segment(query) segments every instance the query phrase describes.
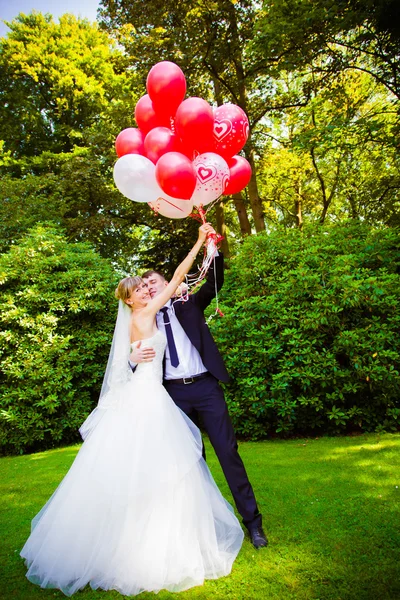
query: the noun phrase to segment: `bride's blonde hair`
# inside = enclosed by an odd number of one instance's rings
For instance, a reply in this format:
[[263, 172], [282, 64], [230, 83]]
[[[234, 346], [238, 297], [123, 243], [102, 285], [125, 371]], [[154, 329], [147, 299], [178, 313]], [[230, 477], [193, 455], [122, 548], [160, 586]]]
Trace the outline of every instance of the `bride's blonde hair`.
[[119, 282], [118, 286], [115, 291], [115, 295], [117, 299], [122, 300], [124, 303], [130, 297], [133, 292], [143, 281], [140, 276], [136, 276], [132, 277], [127, 277], [123, 279]]

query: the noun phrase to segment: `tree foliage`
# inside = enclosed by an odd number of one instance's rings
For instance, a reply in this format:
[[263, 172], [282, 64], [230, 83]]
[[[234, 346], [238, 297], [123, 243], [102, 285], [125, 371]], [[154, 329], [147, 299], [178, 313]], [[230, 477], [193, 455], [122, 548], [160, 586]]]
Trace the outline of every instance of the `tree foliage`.
[[187, 239], [193, 230], [193, 224], [186, 221], [177, 222], [160, 217], [156, 218], [146, 204], [133, 203], [120, 194], [113, 184], [112, 168], [116, 160], [114, 141], [120, 130], [133, 125], [134, 106], [140, 95], [138, 88], [141, 79], [128, 69], [126, 58], [107, 34], [99, 30], [97, 26], [67, 14], [56, 25], [48, 15], [34, 14], [20, 16], [10, 24], [12, 33], [0, 41], [0, 62], [4, 67], [0, 87], [4, 102], [0, 130], [1, 145], [0, 168], [3, 176], [0, 182], [1, 250], [5, 250], [38, 221], [52, 220], [64, 228], [70, 241], [88, 240], [102, 256], [107, 257], [126, 271], [154, 265], [169, 274], [187, 250]]
[[[368, 75], [357, 71], [344, 71], [328, 87], [313, 90], [307, 105], [299, 109], [286, 111], [285, 116], [269, 127], [275, 138], [259, 159], [260, 187], [264, 200], [277, 211], [267, 213], [272, 220], [281, 221], [290, 226], [296, 223], [300, 228], [304, 219], [324, 222], [326, 218], [338, 220], [349, 217], [361, 218], [370, 223], [399, 224], [400, 166], [395, 140], [398, 116], [385, 89]], [[297, 81], [288, 80], [288, 85], [296, 85]]]
[[0, 383], [2, 391], [0, 403], [0, 452], [12, 452], [39, 449], [76, 440], [79, 427], [97, 400], [110, 346], [116, 311], [113, 293], [119, 278], [108, 261], [101, 258], [88, 243], [69, 243], [61, 231], [52, 225], [37, 225], [6, 253], [0, 256]]
[[[399, 129], [398, 92], [399, 37], [395, 22], [387, 17], [398, 12], [393, 0], [381, 0], [377, 3], [323, 0], [302, 2], [295, 0], [258, 3], [248, 0], [209, 2], [185, 0], [165, 3], [147, 2], [145, 12], [141, 1], [103, 0], [100, 13], [102, 26], [118, 39], [125, 49], [130, 63], [145, 78], [148, 68], [161, 59], [175, 60], [184, 70], [189, 80], [189, 94], [199, 93], [215, 103], [232, 101], [240, 105], [250, 117], [251, 135], [244, 152], [253, 168], [253, 175], [245, 199], [238, 194], [233, 200], [242, 234], [249, 235], [252, 225], [257, 232], [265, 229], [265, 217], [271, 224], [278, 221], [301, 227], [305, 218], [313, 220], [338, 219], [359, 216], [372, 222], [397, 223], [399, 210], [399, 170], [396, 139]], [[286, 167], [285, 158], [312, 166], [308, 174], [294, 172], [294, 180], [282, 185], [282, 178], [265, 168], [271, 160], [283, 176]], [[283, 144], [282, 153], [276, 152], [276, 140]]]
[[398, 98], [400, 97], [399, 74], [400, 36], [400, 10], [397, 0], [300, 0], [278, 0], [274, 2], [266, 0], [257, 23], [257, 32], [254, 38], [254, 49], [262, 55], [275, 59], [278, 70], [293, 71], [297, 69], [306, 69], [311, 65], [317, 65], [320, 76], [327, 82], [338, 73], [348, 69], [354, 69], [367, 72]]
[[[178, 0], [174, 2], [102, 0], [99, 26], [66, 14], [56, 25], [49, 14], [20, 15], [9, 25], [12, 32], [0, 40], [0, 261], [6, 271], [1, 289], [4, 312], [3, 358], [8, 404], [4, 407], [6, 443], [22, 448], [68, 439], [80, 419], [71, 402], [82, 390], [79, 416], [94, 398], [84, 384], [85, 376], [95, 390], [100, 375], [93, 368], [89, 330], [96, 340], [100, 334], [85, 307], [84, 266], [65, 268], [79, 256], [94, 256], [100, 282], [113, 279], [110, 264], [127, 272], [154, 267], [170, 275], [185, 254], [197, 224], [192, 219], [176, 220], [153, 216], [147, 204], [131, 203], [113, 185], [114, 139], [121, 130], [134, 125], [134, 106], [144, 93], [147, 71], [160, 60], [173, 60], [181, 66], [188, 81], [188, 94], [202, 96], [215, 105], [231, 101], [241, 106], [249, 116], [252, 134], [243, 152], [253, 166], [253, 179], [245, 192], [223, 200], [208, 216], [229, 242], [234, 258], [225, 293], [227, 318], [212, 324], [235, 377], [227, 393], [239, 433], [261, 438], [266, 432], [337, 431], [353, 428], [395, 427], [398, 412], [394, 396], [398, 391], [398, 346], [393, 331], [398, 325], [398, 313], [393, 307], [398, 271], [398, 226], [400, 222], [400, 165], [398, 156], [400, 35], [397, 3], [393, 0], [280, 0], [257, 2], [250, 0]], [[78, 314], [89, 318], [81, 333], [89, 361], [78, 372], [76, 350], [66, 323], [78, 323]], [[57, 313], [56, 288], [40, 314], [35, 285], [44, 299], [48, 262], [54, 261], [54, 280], [61, 284], [62, 310]], [[58, 358], [71, 365], [72, 382], [66, 396], [72, 423], [68, 424], [57, 392], [67, 380], [54, 366]], [[37, 375], [29, 362], [22, 380], [23, 354], [31, 344]], [[64, 282], [69, 272], [80, 273], [75, 291]], [[247, 356], [242, 360], [236, 344], [244, 330]], [[60, 250], [60, 259], [44, 252], [40, 242]], [[76, 315], [63, 295], [64, 288], [79, 305]], [[241, 244], [244, 238], [267, 227], [270, 235], [260, 235]], [[33, 285], [23, 276], [31, 261]], [[22, 414], [31, 399], [34, 406], [25, 421]], [[29, 291], [27, 305], [17, 277]], [[52, 420], [52, 401], [60, 426]], [[46, 391], [40, 405], [40, 386]], [[17, 408], [17, 395], [21, 400], [21, 415]], [[35, 227], [44, 220], [53, 225]]]
[[340, 433], [351, 431], [396, 430], [400, 422], [400, 345], [398, 333], [400, 325], [400, 231], [395, 229], [377, 229], [364, 225], [348, 223], [329, 227], [306, 227], [303, 235], [294, 229], [249, 237], [231, 263], [220, 303], [224, 318], [211, 320], [213, 332], [233, 380], [226, 387], [226, 396], [235, 427], [240, 435], [254, 439], [277, 433], [283, 434]]
[[76, 145], [82, 146], [84, 130], [95, 123], [112, 99], [112, 92], [119, 83], [115, 68], [119, 53], [113, 48], [108, 37], [95, 26], [85, 20], [77, 19], [71, 15], [64, 15], [58, 24], [54, 23], [50, 16], [35, 12], [28, 15], [20, 15], [10, 25], [11, 31], [7, 37], [1, 40], [0, 123], [0, 136], [12, 156], [32, 156], [44, 151], [61, 152], [71, 151]]
[[[122, 0], [105, 0], [101, 3], [104, 8], [100, 12], [102, 25], [114, 35], [125, 48], [134, 68], [145, 74], [152, 65], [162, 59], [175, 60], [187, 75], [190, 95], [201, 95], [215, 104], [231, 101], [242, 107], [249, 117], [250, 129], [264, 116], [268, 109], [265, 96], [271, 97], [272, 81], [265, 76], [265, 65], [255, 63], [247, 49], [253, 34], [254, 26], [258, 11], [256, 4], [250, 0], [208, 2], [174, 1], [160, 2], [152, 1], [146, 2], [146, 10], [141, 0], [127, 3]], [[258, 191], [252, 138], [251, 134], [243, 151], [252, 166], [254, 172], [248, 188], [248, 203], [251, 209], [251, 218], [257, 232], [265, 229], [262, 204]], [[237, 211], [247, 211], [246, 203], [236, 198]], [[250, 220], [244, 220], [241, 225], [246, 228], [246, 234], [251, 233]]]

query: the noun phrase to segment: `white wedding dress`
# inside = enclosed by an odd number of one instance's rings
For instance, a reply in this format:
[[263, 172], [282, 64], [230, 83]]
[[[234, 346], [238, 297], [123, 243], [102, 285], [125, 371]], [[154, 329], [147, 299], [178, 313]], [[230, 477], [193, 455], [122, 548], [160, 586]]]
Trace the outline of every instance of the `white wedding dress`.
[[94, 589], [116, 590], [125, 595], [136, 595], [143, 591], [181, 591], [211, 579], [229, 574], [243, 540], [243, 532], [233, 510], [221, 495], [201, 455], [201, 439], [199, 431], [175, 404], [162, 385], [162, 362], [166, 342], [164, 334], [158, 331], [153, 337], [143, 341], [142, 346], [152, 346], [157, 354], [153, 362], [140, 364], [124, 383], [107, 394], [112, 400], [91, 413], [81, 430], [86, 438], [71, 468], [53, 495], [32, 522], [32, 532], [21, 552], [28, 567], [27, 578], [42, 587], [60, 589], [68, 596], [89, 584]]

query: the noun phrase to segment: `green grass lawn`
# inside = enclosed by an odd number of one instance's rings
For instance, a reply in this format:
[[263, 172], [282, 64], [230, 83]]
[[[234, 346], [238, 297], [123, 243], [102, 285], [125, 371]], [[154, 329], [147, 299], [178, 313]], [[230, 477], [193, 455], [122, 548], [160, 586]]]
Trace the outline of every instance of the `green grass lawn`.
[[[220, 600], [224, 599], [241, 600], [348, 600], [400, 600], [400, 434], [371, 434], [356, 437], [308, 439], [240, 443], [240, 449], [256, 494], [270, 543], [269, 548], [256, 551], [246, 538], [231, 575], [179, 594], [164, 592], [157, 594], [143, 593], [139, 599]], [[0, 459], [1, 522], [0, 527], [0, 598], [18, 600], [65, 598], [61, 592], [54, 590], [43, 590], [29, 583], [25, 577], [25, 567], [18, 555], [30, 531], [30, 521], [51, 494], [70, 466], [79, 447], [75, 446], [31, 455]], [[207, 443], [209, 465], [222, 492], [230, 502], [231, 497], [217, 461]], [[118, 593], [97, 591], [87, 588], [73, 596], [83, 600], [122, 598]]]

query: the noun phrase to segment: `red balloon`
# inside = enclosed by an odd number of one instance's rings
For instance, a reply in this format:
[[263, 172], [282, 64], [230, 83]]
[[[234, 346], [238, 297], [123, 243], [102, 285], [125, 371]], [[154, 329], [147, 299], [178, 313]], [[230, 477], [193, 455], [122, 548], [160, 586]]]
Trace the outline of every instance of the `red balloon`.
[[175, 134], [171, 130], [166, 127], [154, 127], [146, 136], [144, 142], [144, 153], [155, 165], [161, 156], [168, 152], [178, 151], [180, 147], [179, 140]]
[[117, 137], [115, 143], [116, 152], [119, 158], [127, 154], [138, 154], [142, 155], [144, 152], [144, 137], [142, 133], [139, 129], [135, 128], [128, 128], [121, 131]]
[[196, 172], [190, 159], [182, 153], [176, 152], [169, 152], [160, 157], [156, 165], [155, 172], [157, 182], [163, 191], [171, 197], [180, 199], [189, 200], [193, 194], [196, 184]]
[[247, 186], [250, 181], [252, 173], [252, 170], [250, 165], [246, 159], [240, 156], [235, 156], [227, 160], [230, 172], [229, 181], [223, 195], [231, 195], [239, 192]]
[[226, 103], [218, 107], [214, 110], [214, 129], [215, 151], [226, 159], [231, 157], [238, 153], [243, 147], [247, 140], [249, 133], [249, 123], [245, 112], [238, 106], [230, 103]]
[[211, 106], [203, 98], [192, 97], [183, 101], [179, 106], [175, 116], [175, 129], [178, 136], [180, 137], [187, 152], [196, 151], [203, 153], [206, 151], [212, 151], [214, 146], [213, 137], [214, 118]]
[[163, 126], [170, 127], [170, 120], [164, 116], [164, 118], [156, 113], [152, 102], [148, 94], [146, 94], [140, 98], [135, 107], [135, 118], [138, 126], [145, 136], [153, 127]]
[[161, 115], [174, 115], [179, 105], [182, 101], [186, 92], [186, 81], [182, 70], [175, 63], [168, 61], [162, 61], [153, 66], [148, 73], [146, 85], [147, 91], [153, 103], [155, 111]]
[[209, 138], [206, 140], [202, 140], [198, 138], [194, 140], [194, 139], [187, 140], [187, 145], [181, 139], [181, 151], [188, 156], [191, 160], [195, 160], [199, 155], [209, 152], [215, 153], [215, 144], [214, 140]]

